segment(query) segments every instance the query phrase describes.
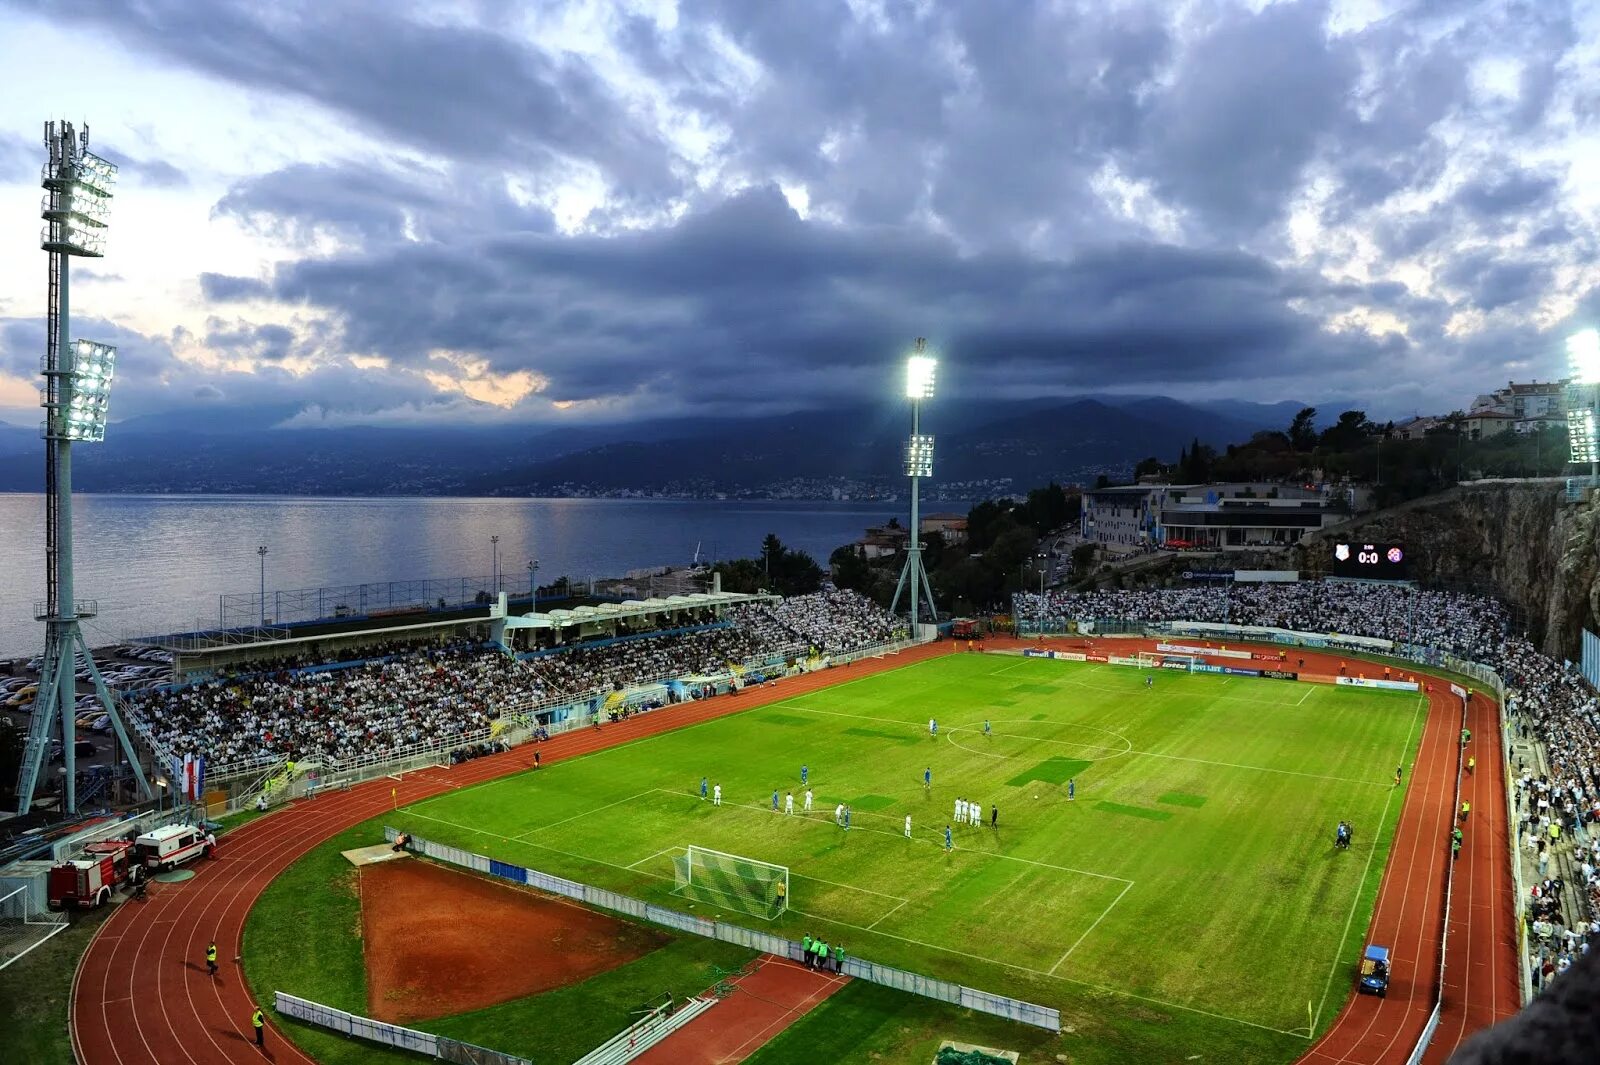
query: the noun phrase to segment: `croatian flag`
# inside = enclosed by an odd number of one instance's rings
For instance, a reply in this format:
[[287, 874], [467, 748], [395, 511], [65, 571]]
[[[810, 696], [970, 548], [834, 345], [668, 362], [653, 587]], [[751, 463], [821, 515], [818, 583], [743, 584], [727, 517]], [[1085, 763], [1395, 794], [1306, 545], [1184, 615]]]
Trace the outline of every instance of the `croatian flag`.
[[193, 753], [184, 755], [179, 770], [178, 777], [183, 795], [192, 800], [198, 801], [202, 797], [204, 782], [204, 757]]

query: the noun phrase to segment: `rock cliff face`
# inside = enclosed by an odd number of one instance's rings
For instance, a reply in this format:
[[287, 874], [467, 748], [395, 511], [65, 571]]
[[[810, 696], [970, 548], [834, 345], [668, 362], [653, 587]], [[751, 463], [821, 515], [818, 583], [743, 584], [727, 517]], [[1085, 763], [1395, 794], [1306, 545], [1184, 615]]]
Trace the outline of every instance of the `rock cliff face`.
[[1302, 571], [1310, 575], [1326, 569], [1327, 544], [1336, 539], [1396, 540], [1409, 546], [1413, 576], [1426, 586], [1476, 591], [1497, 596], [1512, 609], [1540, 649], [1556, 658], [1578, 658], [1582, 627], [1598, 631], [1595, 620], [1600, 611], [1600, 549], [1595, 538], [1600, 512], [1592, 502], [1567, 503], [1560, 483], [1549, 480], [1493, 482], [1465, 485], [1321, 532], [1316, 542], [1297, 549]]

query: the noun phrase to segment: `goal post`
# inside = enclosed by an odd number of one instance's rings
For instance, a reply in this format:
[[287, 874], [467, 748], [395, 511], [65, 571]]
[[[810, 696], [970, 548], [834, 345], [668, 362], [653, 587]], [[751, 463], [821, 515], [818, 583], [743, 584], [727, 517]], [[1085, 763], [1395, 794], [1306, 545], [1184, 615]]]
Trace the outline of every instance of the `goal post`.
[[714, 905], [733, 907], [745, 913], [770, 920], [780, 915], [788, 903], [789, 871], [787, 867], [697, 846], [691, 845], [673, 857], [674, 867], [675, 893]]
[[1149, 652], [1141, 651], [1137, 653], [1137, 663], [1139, 668], [1144, 669], [1154, 669], [1159, 667], [1162, 656]]

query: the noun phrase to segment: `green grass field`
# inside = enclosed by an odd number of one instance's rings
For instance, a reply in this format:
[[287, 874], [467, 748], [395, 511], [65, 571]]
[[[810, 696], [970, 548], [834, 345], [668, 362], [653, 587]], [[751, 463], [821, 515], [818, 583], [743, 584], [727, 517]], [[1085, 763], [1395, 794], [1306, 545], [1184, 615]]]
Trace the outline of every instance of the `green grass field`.
[[[1096, 1049], [1082, 1060], [1162, 1057], [1182, 1048], [1232, 1052], [1230, 1060], [1290, 1061], [1329, 1020], [1347, 990], [1402, 800], [1392, 771], [1413, 758], [1426, 706], [1420, 695], [1162, 672], [1148, 691], [1139, 670], [1000, 656], [952, 655], [853, 681], [792, 700], [419, 802], [384, 819], [417, 835], [706, 915], [717, 908], [673, 895], [672, 854], [691, 843], [790, 867], [790, 912], [770, 925], [731, 909], [719, 915], [748, 925], [820, 935], [861, 957], [1058, 1007], [1066, 1025]], [[945, 854], [942, 835], [958, 795], [1000, 808], [999, 828], [956, 827], [954, 853]], [[771, 812], [772, 790], [797, 793], [801, 763], [808, 763], [817, 806], [809, 817]], [[1356, 825], [1355, 845], [1345, 853], [1332, 848], [1332, 828], [1341, 817]], [[723, 784], [723, 807], [698, 799], [701, 775]], [[856, 811], [848, 834], [831, 822], [838, 801]], [[913, 817], [913, 839], [902, 837], [905, 814]], [[940, 719], [939, 738], [928, 736], [929, 716]]]

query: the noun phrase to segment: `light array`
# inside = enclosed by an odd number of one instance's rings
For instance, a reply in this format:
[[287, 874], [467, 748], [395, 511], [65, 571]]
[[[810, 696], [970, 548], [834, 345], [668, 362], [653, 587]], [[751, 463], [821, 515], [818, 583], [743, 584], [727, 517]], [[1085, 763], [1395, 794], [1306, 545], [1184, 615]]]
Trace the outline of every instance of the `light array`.
[[1572, 463], [1591, 463], [1597, 461], [1597, 426], [1595, 414], [1596, 386], [1588, 384], [1583, 385], [1573, 384], [1566, 389], [1566, 401], [1569, 445]]
[[71, 382], [66, 407], [57, 413], [56, 435], [62, 439], [84, 442], [103, 442], [107, 422], [110, 388], [114, 372], [116, 350], [113, 346], [80, 339], [72, 343], [69, 362], [64, 368], [66, 382]]
[[905, 448], [905, 472], [908, 477], [932, 477], [934, 449], [934, 437], [930, 435], [913, 435], [908, 438]]
[[68, 254], [96, 257], [103, 256], [105, 235], [118, 168], [113, 163], [84, 150], [73, 159], [63, 162], [57, 170], [46, 169], [45, 184], [50, 191], [46, 194], [42, 212], [47, 222], [41, 237], [41, 246]]
[[937, 360], [931, 356], [921, 355], [913, 355], [908, 358], [906, 368], [906, 397], [915, 400], [927, 399], [933, 397]]

